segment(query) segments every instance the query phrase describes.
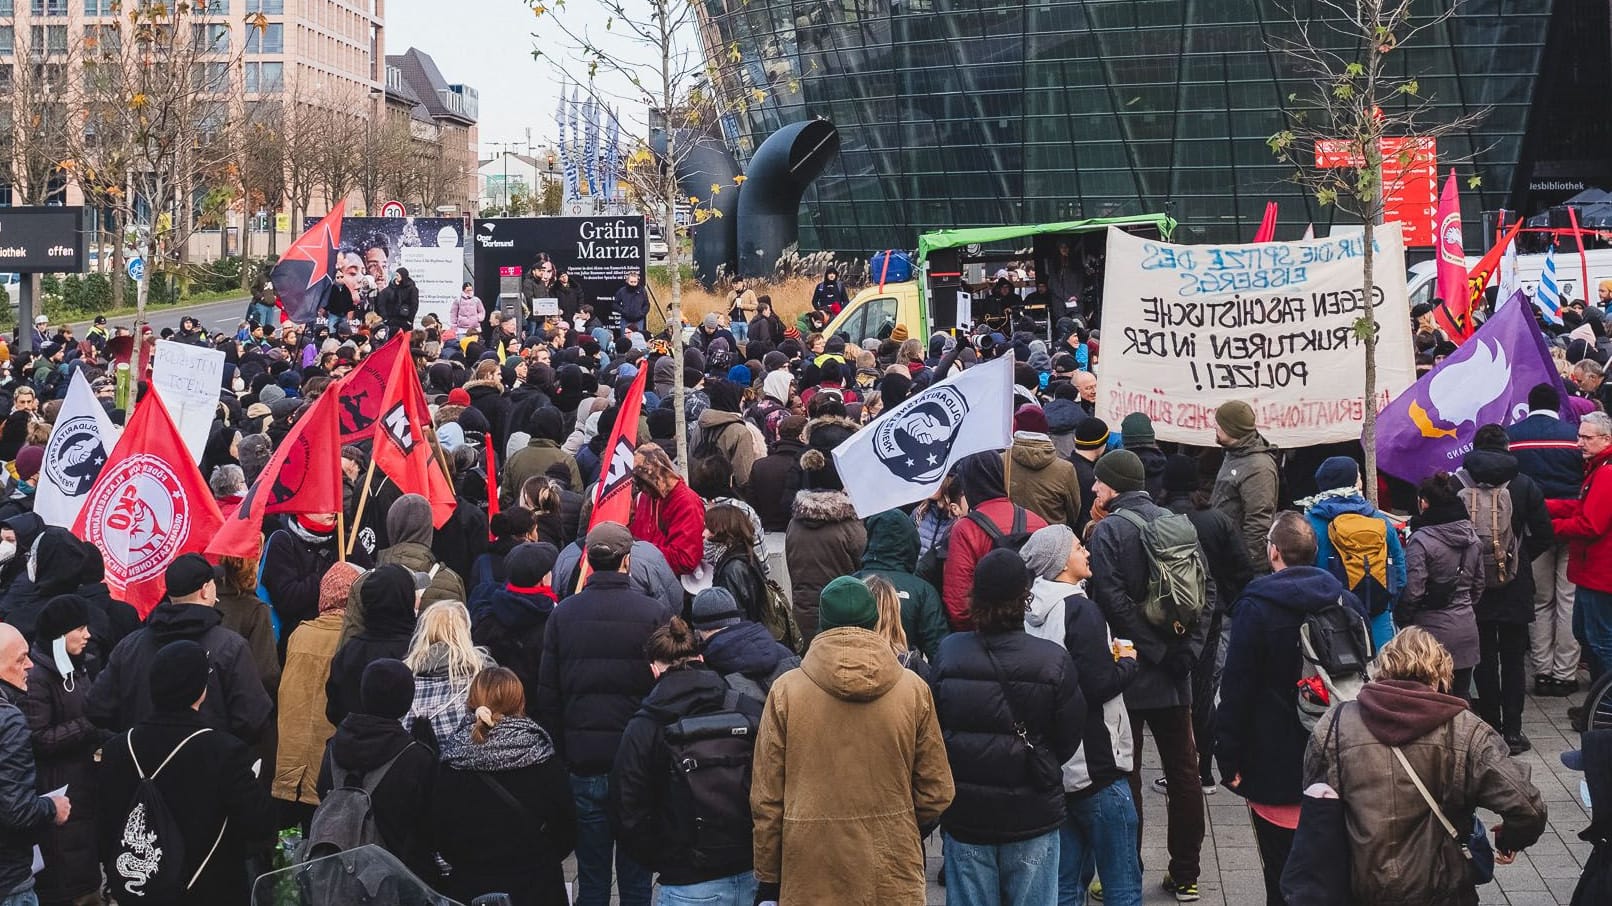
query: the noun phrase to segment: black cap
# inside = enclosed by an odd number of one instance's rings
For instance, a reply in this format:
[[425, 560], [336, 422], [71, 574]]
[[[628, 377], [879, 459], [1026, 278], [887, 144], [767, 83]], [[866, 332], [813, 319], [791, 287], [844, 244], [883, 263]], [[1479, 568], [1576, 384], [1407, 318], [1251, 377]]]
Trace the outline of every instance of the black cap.
[[180, 556], [167, 567], [165, 574], [166, 595], [170, 598], [185, 597], [196, 593], [210, 581], [216, 582], [222, 579], [222, 568], [215, 567], [199, 554], [191, 553]]

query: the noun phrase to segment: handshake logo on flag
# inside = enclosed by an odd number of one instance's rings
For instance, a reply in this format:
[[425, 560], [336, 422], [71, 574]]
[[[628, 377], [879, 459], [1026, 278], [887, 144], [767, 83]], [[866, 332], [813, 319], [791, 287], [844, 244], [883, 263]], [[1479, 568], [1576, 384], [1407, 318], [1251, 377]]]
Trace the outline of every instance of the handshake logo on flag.
[[878, 459], [895, 475], [909, 482], [923, 484], [937, 481], [949, 466], [950, 454], [969, 409], [969, 403], [954, 386], [938, 386], [906, 410], [893, 412], [876, 427], [873, 440], [873, 448]]

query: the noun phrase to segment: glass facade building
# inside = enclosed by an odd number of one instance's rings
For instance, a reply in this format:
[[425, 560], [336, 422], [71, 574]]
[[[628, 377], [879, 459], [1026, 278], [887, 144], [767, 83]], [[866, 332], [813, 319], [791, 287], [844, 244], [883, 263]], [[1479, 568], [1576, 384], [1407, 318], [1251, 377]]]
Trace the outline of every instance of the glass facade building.
[[[1335, 215], [1306, 196], [1266, 143], [1282, 127], [1290, 94], [1308, 90], [1292, 59], [1272, 48], [1296, 33], [1291, 14], [1272, 0], [699, 0], [703, 42], [729, 102], [722, 131], [741, 162], [779, 125], [807, 118], [824, 117], [840, 128], [843, 150], [807, 193], [801, 212], [801, 247], [861, 254], [884, 247], [913, 247], [921, 230], [1160, 212], [1176, 217], [1189, 241], [1249, 240], [1269, 199], [1281, 204], [1277, 238], [1297, 238], [1307, 223], [1328, 224]], [[1460, 171], [1469, 246], [1482, 247], [1484, 212], [1505, 208], [1530, 213], [1569, 195], [1574, 184], [1608, 186], [1612, 140], [1602, 108], [1611, 91], [1612, 29], [1607, 0], [1465, 0], [1456, 16], [1396, 51], [1398, 72], [1416, 76], [1435, 122], [1485, 110], [1479, 125], [1440, 140], [1441, 173]], [[1330, 7], [1295, 0], [1303, 17], [1327, 14]], [[1430, 16], [1445, 0], [1425, 0]]]

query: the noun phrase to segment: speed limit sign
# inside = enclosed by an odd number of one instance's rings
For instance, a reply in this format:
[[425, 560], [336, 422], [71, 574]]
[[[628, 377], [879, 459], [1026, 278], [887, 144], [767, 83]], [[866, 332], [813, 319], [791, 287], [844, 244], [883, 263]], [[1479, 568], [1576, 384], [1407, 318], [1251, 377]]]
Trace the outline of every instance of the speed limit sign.
[[389, 201], [382, 205], [380, 215], [383, 217], [394, 218], [398, 218], [406, 216], [406, 208], [401, 202], [395, 201]]

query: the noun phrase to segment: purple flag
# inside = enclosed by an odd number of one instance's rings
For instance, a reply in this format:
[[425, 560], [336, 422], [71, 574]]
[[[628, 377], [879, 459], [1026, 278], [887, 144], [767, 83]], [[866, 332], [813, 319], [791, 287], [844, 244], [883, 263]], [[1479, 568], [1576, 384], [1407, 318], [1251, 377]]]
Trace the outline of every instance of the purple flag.
[[1378, 416], [1377, 455], [1382, 471], [1415, 483], [1439, 471], [1456, 471], [1480, 426], [1492, 423], [1506, 426], [1526, 416], [1528, 392], [1539, 383], [1555, 384], [1564, 402], [1568, 397], [1526, 297], [1519, 291], [1473, 334], [1471, 338], [1382, 410]]

